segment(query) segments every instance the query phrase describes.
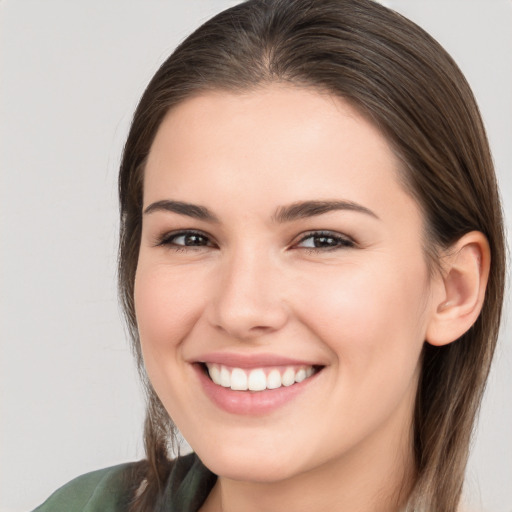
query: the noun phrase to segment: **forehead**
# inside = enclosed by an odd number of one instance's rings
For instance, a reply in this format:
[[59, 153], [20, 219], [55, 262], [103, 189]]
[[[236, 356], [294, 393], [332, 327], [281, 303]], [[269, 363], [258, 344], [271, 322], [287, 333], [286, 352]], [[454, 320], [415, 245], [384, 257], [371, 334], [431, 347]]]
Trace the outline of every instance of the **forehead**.
[[[245, 149], [252, 145], [254, 149], [257, 142], [267, 142], [269, 150], [279, 145], [284, 151], [291, 143], [295, 152], [301, 151], [297, 143], [306, 138], [309, 143], [303, 150], [313, 149], [312, 145], [325, 135], [329, 129], [338, 132], [338, 144], [345, 142], [353, 147], [355, 141], [378, 146], [385, 151], [389, 149], [385, 135], [348, 101], [333, 94], [309, 87], [300, 87], [292, 85], [273, 84], [241, 92], [232, 92], [220, 90], [207, 91], [187, 99], [171, 109], [163, 119], [150, 152], [154, 153], [161, 140], [171, 133], [177, 147], [183, 142], [192, 143], [196, 149], [206, 147], [210, 143], [216, 147], [217, 152], [224, 150], [232, 151], [233, 147], [226, 139], [226, 135], [244, 145]], [[346, 151], [347, 157], [353, 152]], [[165, 145], [173, 141], [166, 140]], [[349, 131], [354, 133], [349, 137]]]
[[397, 199], [393, 195], [408, 196], [400, 183], [400, 163], [383, 134], [349, 103], [341, 98], [314, 90], [290, 86], [274, 85], [242, 93], [216, 91], [208, 92], [184, 101], [166, 115], [157, 133], [147, 162], [145, 180], [145, 202], [163, 199], [162, 194], [169, 194], [180, 200], [195, 202], [212, 201], [212, 195], [223, 196], [246, 195], [246, 206], [259, 202], [262, 196], [278, 203], [286, 203], [308, 199], [313, 195], [317, 199], [331, 199], [340, 197], [359, 202], [369, 201], [376, 207], [390, 207], [384, 203]]

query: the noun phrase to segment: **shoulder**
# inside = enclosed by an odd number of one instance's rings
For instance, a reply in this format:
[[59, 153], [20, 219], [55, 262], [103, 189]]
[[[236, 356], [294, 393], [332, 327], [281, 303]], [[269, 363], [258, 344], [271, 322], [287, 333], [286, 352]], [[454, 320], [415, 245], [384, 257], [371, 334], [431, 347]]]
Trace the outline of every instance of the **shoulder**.
[[77, 477], [53, 493], [43, 504], [36, 508], [33, 512], [119, 512], [126, 509], [126, 505], [131, 497], [129, 477], [137, 463], [127, 463], [91, 472]]
[[[71, 481], [52, 494], [43, 504], [32, 512], [125, 512], [136, 493], [135, 488], [139, 487], [141, 473], [140, 468], [145, 461], [137, 463], [131, 463], [115, 466], [85, 474]], [[169, 476], [158, 502], [157, 510], [170, 510], [182, 512], [196, 512], [201, 506], [211, 490], [217, 477], [206, 468], [195, 454], [178, 457], [171, 462]]]

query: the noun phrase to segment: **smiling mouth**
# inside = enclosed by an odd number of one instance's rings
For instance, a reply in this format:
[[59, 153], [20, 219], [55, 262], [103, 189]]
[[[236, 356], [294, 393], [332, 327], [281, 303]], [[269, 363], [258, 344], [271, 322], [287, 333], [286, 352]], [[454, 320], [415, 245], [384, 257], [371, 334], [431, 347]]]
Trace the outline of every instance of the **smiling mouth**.
[[202, 363], [204, 371], [213, 383], [222, 387], [237, 391], [250, 391], [254, 392], [277, 389], [283, 387], [289, 387], [304, 381], [319, 372], [324, 367], [313, 365], [290, 366], [269, 368], [260, 368], [244, 369], [235, 367], [231, 367], [215, 363]]

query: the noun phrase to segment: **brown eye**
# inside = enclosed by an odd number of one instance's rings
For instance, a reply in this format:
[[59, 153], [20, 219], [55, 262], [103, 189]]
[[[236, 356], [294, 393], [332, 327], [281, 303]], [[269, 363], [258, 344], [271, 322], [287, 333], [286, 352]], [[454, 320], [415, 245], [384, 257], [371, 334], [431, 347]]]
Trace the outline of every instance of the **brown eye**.
[[314, 233], [310, 233], [303, 237], [297, 245], [298, 248], [317, 249], [331, 249], [352, 247], [355, 245], [353, 241], [348, 238], [335, 233], [327, 232], [316, 232]]
[[166, 235], [161, 241], [158, 245], [168, 245], [182, 247], [209, 247], [213, 245], [208, 236], [202, 233], [193, 231], [186, 231]]

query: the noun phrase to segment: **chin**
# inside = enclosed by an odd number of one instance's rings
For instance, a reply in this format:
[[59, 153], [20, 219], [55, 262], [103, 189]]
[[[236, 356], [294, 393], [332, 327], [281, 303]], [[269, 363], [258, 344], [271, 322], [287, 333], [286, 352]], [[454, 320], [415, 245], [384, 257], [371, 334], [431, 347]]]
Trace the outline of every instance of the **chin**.
[[289, 463], [295, 459], [295, 457], [282, 454], [266, 454], [256, 448], [249, 453], [245, 450], [228, 448], [212, 453], [210, 449], [205, 453], [196, 452], [202, 461], [213, 473], [224, 478], [240, 481], [248, 481], [262, 483], [271, 483], [285, 480], [302, 471], [295, 465]]

